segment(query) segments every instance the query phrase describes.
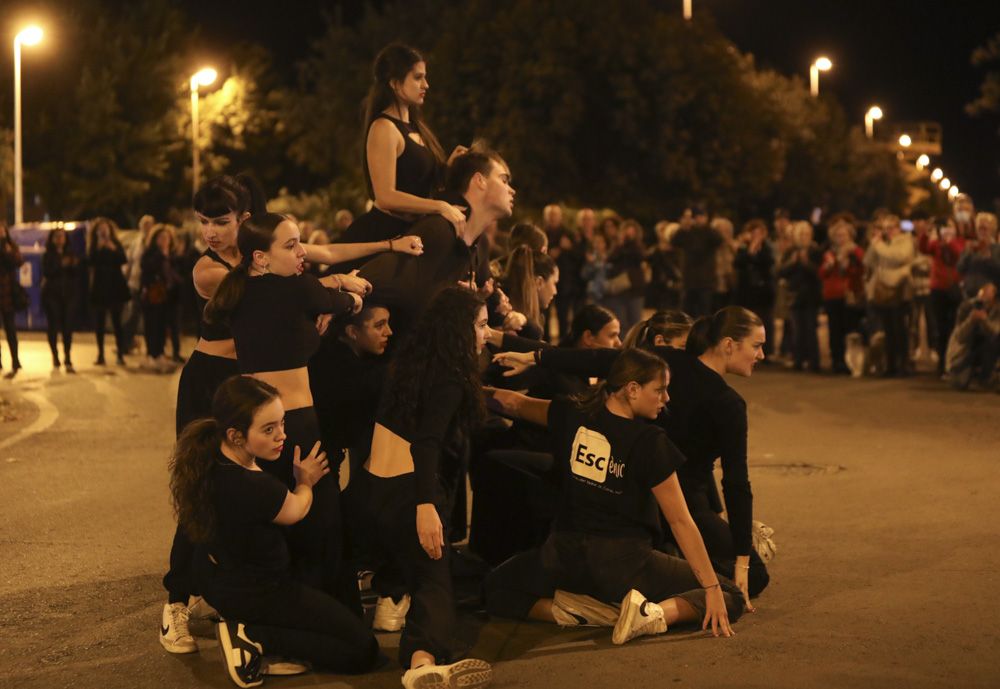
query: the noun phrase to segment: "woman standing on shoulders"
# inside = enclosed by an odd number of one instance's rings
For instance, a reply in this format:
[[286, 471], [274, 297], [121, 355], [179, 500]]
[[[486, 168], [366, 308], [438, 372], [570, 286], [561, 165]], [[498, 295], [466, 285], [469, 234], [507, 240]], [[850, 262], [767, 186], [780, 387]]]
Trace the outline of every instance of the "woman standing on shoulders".
[[[451, 222], [459, 233], [464, 226], [465, 216], [461, 208], [431, 197], [441, 185], [446, 162], [444, 152], [436, 137], [420, 116], [428, 87], [426, 61], [415, 49], [394, 42], [384, 48], [375, 59], [372, 82], [365, 104], [365, 147], [363, 169], [369, 195], [375, 204], [369, 211], [355, 220], [338, 240], [343, 243], [383, 241], [399, 236], [422, 215], [439, 214]], [[460, 146], [453, 151], [448, 161], [467, 149]]]
[[121, 268], [127, 261], [124, 249], [117, 235], [117, 226], [108, 218], [96, 218], [91, 225], [88, 239], [89, 249], [88, 261], [92, 270], [90, 293], [90, 300], [95, 312], [94, 317], [95, 333], [98, 350], [96, 365], [105, 365], [104, 337], [107, 316], [110, 314], [115, 337], [118, 365], [125, 365], [124, 355], [126, 347], [124, 339], [122, 323], [122, 311], [130, 296], [128, 285]]

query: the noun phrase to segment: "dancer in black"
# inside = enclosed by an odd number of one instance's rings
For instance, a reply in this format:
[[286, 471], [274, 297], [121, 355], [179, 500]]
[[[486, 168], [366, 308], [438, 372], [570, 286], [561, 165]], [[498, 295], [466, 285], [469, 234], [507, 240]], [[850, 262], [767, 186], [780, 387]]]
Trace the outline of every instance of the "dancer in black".
[[410, 228], [410, 233], [421, 239], [423, 255], [382, 254], [363, 265], [359, 274], [374, 286], [373, 297], [380, 303], [388, 306], [393, 315], [394, 329], [400, 335], [405, 334], [424, 308], [441, 289], [461, 281], [482, 288], [490, 278], [488, 243], [482, 235], [489, 224], [512, 215], [514, 194], [509, 168], [497, 152], [473, 150], [456, 157], [448, 168], [446, 189], [449, 197], [468, 208], [468, 218], [458, 238], [450, 221], [438, 215], [428, 216]]
[[[763, 359], [764, 326], [756, 315], [740, 307], [730, 306], [695, 322], [684, 350], [667, 347], [652, 347], [651, 351], [666, 361], [671, 369], [670, 410], [656, 419], [688, 460], [677, 472], [690, 512], [702, 535], [716, 571], [733, 580], [743, 593], [747, 609], [752, 610], [751, 600], [769, 584], [769, 576], [765, 565], [753, 548], [753, 503], [747, 464], [747, 418], [745, 400], [722, 379], [726, 373], [749, 377], [757, 362]], [[531, 354], [501, 353], [494, 358], [512, 368], [511, 373], [519, 373], [536, 361], [542, 366], [584, 375], [605, 376], [618, 353], [613, 350], [589, 350], [547, 349]], [[720, 517], [723, 507], [716, 491], [712, 469], [717, 458], [721, 460], [723, 475], [722, 483], [728, 522]]]
[[[209, 324], [229, 324], [234, 339], [240, 372], [270, 384], [279, 390], [286, 409], [285, 422], [289, 440], [280, 459], [265, 468], [291, 488], [294, 484], [292, 470], [292, 446], [310, 447], [321, 438], [309, 384], [307, 362], [319, 346], [320, 335], [316, 322], [325, 327], [327, 315], [343, 315], [358, 311], [363, 304], [359, 295], [326, 286], [342, 282], [335, 275], [321, 280], [303, 272], [305, 253], [301, 246], [298, 226], [281, 214], [257, 213], [242, 221], [236, 239], [242, 262], [223, 279], [204, 312]], [[341, 567], [342, 532], [340, 521], [339, 488], [335, 477], [324, 479], [315, 488], [315, 502], [308, 516], [288, 531], [293, 570], [303, 583], [333, 593], [353, 605], [357, 600], [356, 578], [347, 579]]]
[[368, 541], [376, 546], [400, 568], [412, 599], [400, 640], [399, 662], [405, 670], [403, 687], [481, 687], [490, 681], [492, 672], [487, 662], [471, 659], [454, 662], [460, 651], [454, 647], [455, 613], [450, 567], [449, 520], [470, 432], [484, 414], [477, 362], [488, 330], [486, 310], [482, 297], [467, 288], [453, 286], [440, 291], [393, 359], [372, 440], [371, 453], [358, 475], [351, 480], [352, 532], [369, 534]]
[[50, 231], [46, 241], [46, 248], [42, 260], [42, 275], [41, 295], [47, 323], [47, 333], [54, 369], [59, 369], [60, 363], [58, 348], [58, 335], [62, 333], [65, 372], [76, 373], [71, 358], [73, 327], [73, 312], [78, 291], [77, 276], [80, 259], [69, 245], [66, 231], [60, 227]]
[[[513, 557], [491, 573], [486, 582], [487, 608], [494, 615], [553, 622], [568, 626], [587, 623], [614, 626], [612, 641], [618, 645], [640, 635], [662, 633], [675, 622], [700, 622], [715, 635], [731, 636], [729, 621], [739, 618], [742, 606], [740, 589], [716, 576], [698, 530], [687, 509], [675, 471], [685, 460], [660, 428], [645, 421], [657, 418], [668, 400], [669, 369], [663, 360], [642, 350], [624, 350], [613, 362], [606, 381], [573, 401], [544, 401], [501, 389], [492, 392], [494, 400], [511, 415], [549, 427], [555, 455], [564, 476], [564, 487], [552, 532], [542, 547]], [[663, 514], [687, 561], [654, 550], [660, 531], [659, 510]], [[617, 610], [608, 604], [621, 602]]]
[[293, 578], [283, 528], [300, 522], [313, 510], [313, 490], [329, 471], [325, 455], [315, 444], [304, 458], [305, 448], [293, 447], [293, 483], [290, 487], [260, 469], [260, 459], [265, 466], [278, 460], [289, 441], [284, 431], [284, 408], [276, 388], [257, 380], [235, 375], [221, 385], [214, 397], [211, 417], [191, 423], [179, 436], [171, 463], [171, 490], [179, 524], [191, 540], [201, 545], [208, 552], [199, 562], [198, 581], [207, 601], [226, 619], [217, 625], [220, 652], [229, 677], [239, 687], [259, 686], [277, 658], [294, 658], [302, 671], [302, 661], [318, 669], [354, 673], [372, 670], [379, 658], [377, 642], [361, 620], [330, 595]]
[[[426, 61], [416, 50], [394, 42], [381, 50], [374, 62], [372, 83], [365, 103], [363, 171], [373, 207], [353, 222], [338, 241], [352, 243], [382, 241], [404, 234], [411, 225], [425, 215], [440, 215], [453, 225], [453, 233], [463, 230], [465, 218], [461, 208], [449, 202], [431, 198], [442, 187], [445, 157], [442, 147], [420, 115], [428, 87]], [[457, 146], [448, 162], [467, 149]], [[342, 264], [341, 269], [353, 268], [361, 263]]]
[[98, 350], [96, 365], [105, 365], [105, 351], [104, 347], [106, 320], [109, 314], [111, 318], [117, 351], [117, 365], [125, 365], [124, 355], [126, 347], [122, 323], [122, 313], [124, 306], [130, 299], [130, 293], [122, 269], [127, 259], [122, 245], [117, 235], [117, 228], [113, 222], [106, 218], [97, 218], [90, 225], [88, 261], [92, 270], [90, 294], [90, 300], [94, 310], [95, 333]]

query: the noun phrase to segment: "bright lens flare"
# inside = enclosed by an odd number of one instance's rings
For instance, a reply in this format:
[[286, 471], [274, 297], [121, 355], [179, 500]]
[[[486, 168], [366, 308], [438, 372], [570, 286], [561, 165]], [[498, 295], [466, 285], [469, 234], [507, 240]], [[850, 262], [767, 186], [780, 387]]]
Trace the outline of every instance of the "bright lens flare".
[[940, 168], [935, 168], [932, 172], [930, 177], [932, 182], [937, 182], [941, 180], [944, 176], [943, 170]]
[[947, 191], [952, 187], [951, 182], [949, 178], [945, 178], [940, 181], [939, 185], [941, 190]]
[[815, 67], [821, 71], [827, 71], [831, 69], [833, 65], [832, 61], [828, 57], [823, 56], [818, 58], [815, 62]]
[[899, 145], [905, 148], [910, 146], [912, 143], [912, 139], [909, 135], [904, 133], [899, 137], [898, 141]]
[[191, 84], [193, 89], [195, 89], [199, 86], [208, 86], [215, 82], [218, 75], [216, 70], [207, 66], [194, 74], [191, 78]]
[[17, 34], [15, 41], [23, 45], [27, 45], [29, 46], [38, 44], [43, 39], [43, 30], [37, 26], [33, 25], [27, 27]]

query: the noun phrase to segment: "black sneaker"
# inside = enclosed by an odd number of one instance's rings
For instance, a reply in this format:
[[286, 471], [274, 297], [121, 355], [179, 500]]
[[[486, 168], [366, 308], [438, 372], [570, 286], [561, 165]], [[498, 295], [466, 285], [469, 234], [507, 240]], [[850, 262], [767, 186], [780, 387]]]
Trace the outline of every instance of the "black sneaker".
[[244, 624], [240, 623], [222, 621], [218, 623], [217, 630], [220, 652], [229, 677], [239, 687], [245, 688], [260, 686], [263, 682], [263, 672], [262, 667], [263, 651], [260, 644], [253, 642], [247, 637]]

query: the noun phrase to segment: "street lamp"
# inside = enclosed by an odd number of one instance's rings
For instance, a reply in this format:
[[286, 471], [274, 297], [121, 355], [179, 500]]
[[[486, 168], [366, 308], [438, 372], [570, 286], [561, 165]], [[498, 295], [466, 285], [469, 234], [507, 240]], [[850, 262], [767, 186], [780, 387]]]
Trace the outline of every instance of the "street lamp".
[[928, 154], [921, 154], [918, 158], [916, 162], [916, 166], [918, 170], [922, 170], [926, 168], [929, 164], [930, 160]]
[[940, 168], [935, 168], [932, 172], [930, 177], [931, 181], [936, 183], [941, 180], [944, 176], [943, 170]]
[[958, 186], [952, 186], [948, 191], [948, 196], [949, 200], [953, 200], [960, 194]]
[[814, 97], [819, 95], [819, 71], [827, 71], [831, 69], [833, 65], [830, 59], [822, 55], [813, 62], [810, 68], [810, 77], [811, 93]]
[[898, 142], [900, 146], [904, 148], [908, 148], [912, 143], [912, 138], [907, 134], [905, 133], [899, 136]]
[[217, 78], [217, 71], [207, 66], [191, 76], [190, 83], [192, 118], [193, 164], [192, 182], [193, 186], [193, 194], [197, 192], [199, 186], [200, 168], [199, 127], [199, 87], [211, 85]]
[[874, 121], [883, 118], [883, 112], [879, 106], [873, 105], [868, 110], [865, 115], [865, 121], [866, 135], [868, 139], [872, 139], [874, 135]]
[[16, 35], [14, 41], [14, 169], [14, 193], [15, 213], [14, 220], [15, 224], [21, 224], [23, 220], [23, 181], [22, 158], [21, 91], [21, 45], [29, 46], [38, 44], [43, 36], [43, 30], [37, 26], [32, 25], [25, 28]]
[[683, 16], [685, 20], [692, 20], [692, 0], [683, 0]]
[[946, 191], [952, 186], [951, 182], [949, 178], [945, 177], [940, 181], [939, 186], [941, 190]]

